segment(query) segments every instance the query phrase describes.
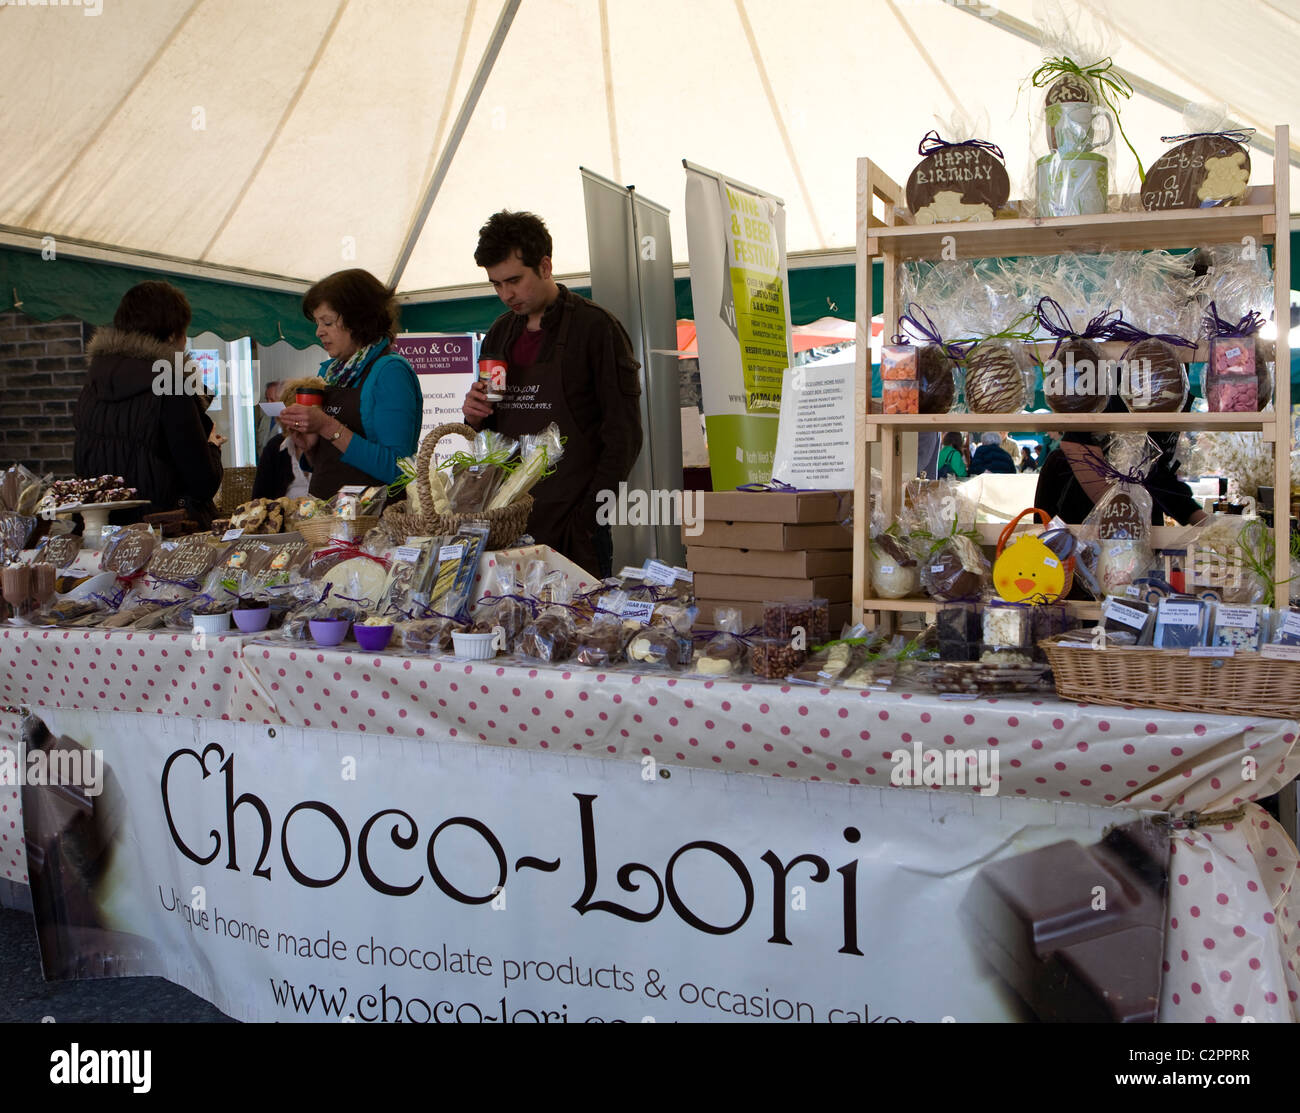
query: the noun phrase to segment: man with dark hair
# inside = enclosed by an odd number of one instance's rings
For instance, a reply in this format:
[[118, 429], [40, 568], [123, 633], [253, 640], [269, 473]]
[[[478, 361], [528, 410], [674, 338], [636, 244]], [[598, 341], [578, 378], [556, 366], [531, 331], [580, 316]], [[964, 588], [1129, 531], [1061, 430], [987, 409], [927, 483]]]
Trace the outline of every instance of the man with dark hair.
[[533, 488], [534, 507], [527, 526], [536, 540], [557, 550], [584, 569], [605, 577], [612, 568], [612, 536], [609, 526], [596, 526], [598, 493], [615, 489], [630, 473], [642, 446], [639, 367], [626, 332], [614, 315], [556, 282], [552, 276], [552, 240], [543, 222], [533, 214], [504, 212], [495, 213], [480, 231], [475, 257], [508, 310], [493, 323], [482, 344], [482, 355], [507, 361], [506, 384], [501, 402], [489, 403], [483, 383], [475, 382], [465, 399], [462, 413], [473, 428], [491, 428], [515, 437], [540, 431], [553, 422], [567, 439], [556, 472]]

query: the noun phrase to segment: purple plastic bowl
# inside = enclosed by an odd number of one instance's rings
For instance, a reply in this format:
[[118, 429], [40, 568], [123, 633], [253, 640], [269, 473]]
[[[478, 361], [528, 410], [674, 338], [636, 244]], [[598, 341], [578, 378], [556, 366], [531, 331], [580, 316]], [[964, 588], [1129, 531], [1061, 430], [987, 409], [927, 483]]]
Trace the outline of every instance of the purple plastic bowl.
[[375, 626], [371, 625], [354, 625], [353, 633], [359, 646], [367, 652], [380, 652], [387, 647], [391, 639], [394, 629], [392, 625]]
[[236, 609], [231, 613], [236, 626], [241, 632], [249, 634], [261, 632], [268, 628], [270, 616], [270, 608], [244, 609]]
[[309, 628], [313, 639], [319, 646], [336, 646], [343, 642], [347, 635], [350, 622], [344, 619], [335, 620], [309, 620]]

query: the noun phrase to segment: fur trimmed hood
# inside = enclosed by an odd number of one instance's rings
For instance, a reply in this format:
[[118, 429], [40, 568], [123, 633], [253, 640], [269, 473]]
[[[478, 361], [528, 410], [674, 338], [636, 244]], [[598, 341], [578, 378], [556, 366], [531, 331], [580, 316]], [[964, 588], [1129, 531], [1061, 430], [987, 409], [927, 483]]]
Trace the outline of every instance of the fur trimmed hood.
[[168, 341], [161, 341], [148, 334], [121, 330], [107, 325], [97, 330], [86, 348], [86, 354], [91, 359], [104, 356], [115, 356], [153, 361], [161, 359], [173, 362], [177, 351]]
[[87, 388], [95, 397], [108, 402], [119, 402], [146, 393], [155, 393], [155, 363], [162, 361], [172, 368], [178, 354], [173, 345], [146, 334], [106, 327], [98, 330], [86, 349], [90, 361]]

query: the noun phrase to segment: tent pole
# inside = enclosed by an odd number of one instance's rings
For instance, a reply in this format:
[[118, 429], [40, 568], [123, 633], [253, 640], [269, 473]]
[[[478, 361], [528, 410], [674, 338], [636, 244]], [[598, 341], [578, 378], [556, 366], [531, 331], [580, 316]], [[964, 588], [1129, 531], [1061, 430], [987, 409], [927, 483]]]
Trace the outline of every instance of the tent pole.
[[504, 0], [497, 22], [461, 108], [407, 234], [401, 250], [390, 274], [388, 286], [396, 288], [405, 270], [434, 203], [447, 174], [522, 0]]

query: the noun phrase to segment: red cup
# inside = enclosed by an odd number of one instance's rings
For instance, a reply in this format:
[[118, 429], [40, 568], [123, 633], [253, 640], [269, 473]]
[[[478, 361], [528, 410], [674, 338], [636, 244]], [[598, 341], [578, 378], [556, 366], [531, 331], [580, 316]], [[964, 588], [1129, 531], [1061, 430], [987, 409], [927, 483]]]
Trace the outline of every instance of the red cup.
[[298, 390], [295, 395], [296, 404], [307, 406], [319, 406], [323, 403], [324, 395], [322, 391], [310, 390]]
[[484, 358], [479, 360], [478, 367], [478, 378], [486, 388], [486, 400], [494, 402], [501, 401], [506, 383], [507, 363], [503, 360], [491, 358]]

